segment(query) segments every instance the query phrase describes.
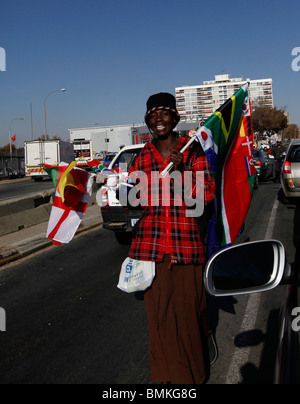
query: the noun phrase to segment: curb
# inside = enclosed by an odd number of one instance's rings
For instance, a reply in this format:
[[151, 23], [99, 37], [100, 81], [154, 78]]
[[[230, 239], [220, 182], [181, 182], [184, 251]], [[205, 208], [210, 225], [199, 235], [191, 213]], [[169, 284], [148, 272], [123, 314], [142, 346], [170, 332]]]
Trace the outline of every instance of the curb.
[[4, 247], [0, 248], [0, 267], [8, 263], [18, 259], [21, 258], [21, 254], [20, 253], [16, 248], [10, 247]]
[[38, 192], [27, 195], [23, 197], [19, 197], [6, 200], [0, 202], [0, 236], [4, 236], [20, 230], [20, 228], [36, 225], [44, 222], [48, 220], [51, 212], [53, 196], [54, 195], [52, 191], [46, 191], [42, 192]]
[[[52, 240], [46, 238], [46, 232], [38, 235], [13, 244], [9, 246], [0, 247], [0, 267], [36, 252], [41, 250], [47, 247], [52, 246]], [[99, 220], [99, 216], [94, 217], [89, 217], [82, 223], [80, 225], [76, 232], [75, 236], [80, 234], [84, 232], [101, 226], [103, 222]]]

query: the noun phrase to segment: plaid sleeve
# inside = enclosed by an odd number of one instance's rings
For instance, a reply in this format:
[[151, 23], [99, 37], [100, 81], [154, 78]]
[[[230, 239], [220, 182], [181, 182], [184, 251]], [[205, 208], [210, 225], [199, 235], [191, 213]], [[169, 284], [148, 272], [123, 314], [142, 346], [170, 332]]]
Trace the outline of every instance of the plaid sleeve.
[[[192, 194], [194, 199], [198, 196], [199, 197], [203, 196], [203, 187], [204, 189], [204, 201], [205, 205], [209, 203], [214, 199], [215, 195], [215, 181], [212, 175], [207, 158], [205, 156], [201, 156], [196, 159], [193, 168], [193, 176], [195, 176], [194, 183], [193, 190]], [[204, 174], [199, 177], [196, 176], [197, 171]], [[201, 195], [197, 195], [200, 191]], [[195, 182], [198, 181], [198, 184]]]

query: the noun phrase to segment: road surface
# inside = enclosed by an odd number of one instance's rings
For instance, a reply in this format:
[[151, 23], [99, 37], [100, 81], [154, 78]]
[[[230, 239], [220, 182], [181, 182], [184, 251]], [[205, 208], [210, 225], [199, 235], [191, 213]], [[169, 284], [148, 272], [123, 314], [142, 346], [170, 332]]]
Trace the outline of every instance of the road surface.
[[15, 179], [0, 181], [0, 202], [5, 200], [23, 196], [37, 192], [41, 192], [54, 189], [53, 183], [51, 179], [46, 179], [40, 182], [35, 182], [29, 178], [25, 178], [21, 179]]
[[[68, 245], [51, 247], [26, 259], [8, 265], [0, 271], [0, 305], [6, 312], [6, 332], [0, 332], [0, 384], [10, 383], [109, 384], [145, 384], [149, 382], [149, 370], [147, 322], [142, 293], [127, 295], [116, 288], [121, 265], [128, 252], [128, 247], [118, 245], [113, 234], [100, 228], [77, 237]], [[219, 351], [218, 361], [212, 366], [208, 384], [254, 384], [272, 383], [277, 344], [278, 320], [280, 306], [284, 299], [286, 287], [280, 286], [273, 291], [257, 295], [225, 298], [209, 298], [208, 305], [211, 328], [215, 332]], [[255, 193], [244, 231], [238, 242], [275, 237], [284, 243], [289, 261], [294, 259], [294, 251], [292, 241], [294, 207], [276, 204], [277, 185], [270, 182], [261, 184]]]

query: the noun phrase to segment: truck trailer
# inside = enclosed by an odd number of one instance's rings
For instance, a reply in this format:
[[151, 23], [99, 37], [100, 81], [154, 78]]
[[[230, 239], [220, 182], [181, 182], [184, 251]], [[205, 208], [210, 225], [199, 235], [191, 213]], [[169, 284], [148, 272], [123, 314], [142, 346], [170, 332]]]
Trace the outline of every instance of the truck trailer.
[[93, 144], [92, 140], [87, 139], [89, 140], [78, 138], [80, 139], [72, 140], [71, 143], [73, 144], [74, 152], [74, 158], [77, 162], [76, 166], [77, 166], [84, 169], [88, 169], [89, 167], [88, 162], [91, 162], [94, 158], [93, 148]]
[[36, 181], [41, 180], [45, 177], [48, 177], [48, 175], [43, 168], [43, 164], [58, 165], [62, 162], [69, 163], [74, 160], [74, 151], [73, 146], [71, 143], [59, 140], [51, 140], [41, 141], [36, 140], [36, 141], [24, 141], [25, 161], [25, 175], [32, 178]]
[[[117, 125], [115, 126], [96, 127], [88, 128], [69, 129], [70, 135], [70, 140], [74, 145], [74, 153], [77, 147], [78, 153], [77, 159], [79, 156], [80, 146], [80, 142], [90, 142], [91, 159], [96, 158], [100, 155], [105, 155], [108, 153], [118, 153], [122, 147], [131, 145], [139, 142], [138, 139], [141, 131], [145, 132], [144, 136], [148, 135], [148, 128], [144, 126], [137, 127], [132, 125]], [[87, 158], [87, 148], [82, 148], [82, 154], [84, 150]]]
[[[81, 161], [94, 158], [99, 159], [100, 154], [102, 156], [108, 153], [117, 153], [125, 146], [129, 146], [137, 144], [143, 144], [151, 141], [153, 137], [146, 124], [137, 124], [105, 126], [97, 126], [93, 127], [69, 129], [70, 136], [70, 140], [74, 145], [74, 153], [76, 144], [76, 159], [80, 156], [84, 156]], [[199, 122], [179, 122], [175, 130], [180, 136], [192, 134], [199, 128]]]

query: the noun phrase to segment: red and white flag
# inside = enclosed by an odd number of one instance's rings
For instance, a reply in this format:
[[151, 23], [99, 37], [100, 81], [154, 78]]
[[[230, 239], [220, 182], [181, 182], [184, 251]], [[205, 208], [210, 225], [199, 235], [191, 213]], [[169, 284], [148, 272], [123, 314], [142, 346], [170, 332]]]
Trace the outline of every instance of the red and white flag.
[[76, 162], [69, 164], [61, 163], [57, 166], [49, 166], [45, 165], [44, 168], [53, 179], [56, 184], [56, 188], [55, 197], [50, 215], [46, 237], [53, 240], [53, 244], [69, 243], [74, 236], [87, 209], [92, 192], [93, 180], [94, 176], [75, 166]]

